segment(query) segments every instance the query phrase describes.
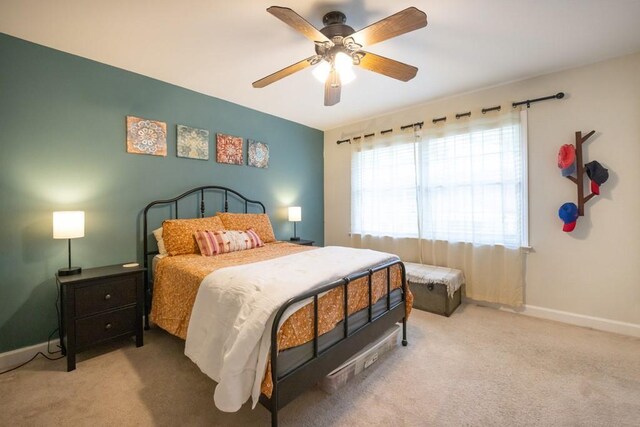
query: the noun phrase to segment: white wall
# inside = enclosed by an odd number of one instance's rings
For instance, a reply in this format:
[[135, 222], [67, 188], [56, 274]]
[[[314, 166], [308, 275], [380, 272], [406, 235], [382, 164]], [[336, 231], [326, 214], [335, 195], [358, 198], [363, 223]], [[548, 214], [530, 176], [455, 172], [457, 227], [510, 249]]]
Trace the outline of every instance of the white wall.
[[[348, 144], [337, 145], [336, 141], [353, 135], [385, 129], [424, 120], [427, 126], [431, 124], [431, 119], [445, 115], [453, 121], [455, 113], [470, 111], [478, 115], [481, 108], [499, 105], [509, 109], [511, 102], [565, 92], [566, 98], [533, 104], [529, 110], [529, 193], [530, 243], [534, 250], [527, 256], [526, 305], [628, 323], [633, 327], [640, 326], [640, 52], [628, 56], [437, 101], [325, 132], [325, 245], [349, 245], [350, 209], [350, 149]], [[574, 132], [585, 132], [597, 130], [584, 146], [584, 162], [597, 160], [610, 170], [610, 178], [601, 188], [601, 195], [589, 202], [573, 233], [564, 233], [556, 211], [563, 202], [576, 200], [576, 185], [561, 177], [555, 161], [560, 144], [574, 143]]]

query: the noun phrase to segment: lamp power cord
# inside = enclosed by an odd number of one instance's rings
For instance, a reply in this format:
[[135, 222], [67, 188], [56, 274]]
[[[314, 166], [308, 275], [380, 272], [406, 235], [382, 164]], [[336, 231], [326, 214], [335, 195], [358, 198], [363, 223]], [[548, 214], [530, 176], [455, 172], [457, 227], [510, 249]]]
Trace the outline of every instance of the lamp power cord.
[[40, 351], [39, 351], [28, 360], [16, 366], [4, 371], [1, 371], [0, 374], [1, 375], [11, 372], [20, 368], [28, 364], [34, 360], [41, 355], [46, 359], [52, 361], [58, 360], [63, 358], [66, 356], [62, 355], [55, 357], [48, 357], [51, 355], [58, 354], [62, 352], [62, 346], [59, 344], [57, 344], [58, 350], [52, 351], [51, 348], [51, 339], [55, 333], [57, 333], [60, 329], [60, 321], [61, 323], [60, 314], [59, 304], [60, 298], [60, 289], [58, 285], [56, 285], [57, 291], [57, 295], [55, 303], [56, 313], [57, 313], [58, 327], [51, 332], [48, 338], [47, 343], [47, 350], [48, 355]]

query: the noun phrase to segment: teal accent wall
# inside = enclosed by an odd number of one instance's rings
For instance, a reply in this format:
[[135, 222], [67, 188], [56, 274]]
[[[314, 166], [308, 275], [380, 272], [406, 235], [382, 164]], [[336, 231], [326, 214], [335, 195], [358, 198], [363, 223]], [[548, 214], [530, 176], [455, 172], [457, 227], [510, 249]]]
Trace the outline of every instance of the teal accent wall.
[[[323, 132], [286, 120], [143, 76], [0, 34], [0, 352], [44, 342], [57, 325], [55, 272], [67, 264], [67, 241], [52, 239], [52, 212], [58, 210], [85, 210], [85, 237], [72, 240], [73, 264], [88, 267], [142, 260], [141, 234], [141, 211], [150, 201], [175, 196], [190, 188], [202, 185], [218, 185], [230, 187], [250, 198], [264, 201], [278, 239], [288, 239], [292, 234], [292, 224], [287, 221], [287, 206], [302, 205], [303, 220], [298, 226], [298, 235], [323, 244]], [[270, 150], [269, 169], [215, 163], [215, 132], [227, 133], [268, 143]], [[168, 157], [128, 154], [125, 148], [125, 118], [127, 114], [167, 122]], [[210, 130], [210, 161], [176, 158], [176, 127], [177, 123]]]

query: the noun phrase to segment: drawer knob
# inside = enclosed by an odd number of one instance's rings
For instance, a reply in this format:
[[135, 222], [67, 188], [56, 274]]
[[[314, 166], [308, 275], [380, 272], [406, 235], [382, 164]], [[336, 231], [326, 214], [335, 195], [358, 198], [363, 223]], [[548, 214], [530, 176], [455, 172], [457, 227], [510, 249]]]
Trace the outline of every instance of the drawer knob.
[[108, 330], [112, 328], [112, 324], [111, 323], [107, 323], [105, 326], [105, 330]]
[[433, 291], [434, 287], [434, 284], [433, 283], [429, 283], [427, 287], [429, 291]]
[[111, 298], [111, 294], [107, 293], [104, 297], [105, 300], [110, 300]]

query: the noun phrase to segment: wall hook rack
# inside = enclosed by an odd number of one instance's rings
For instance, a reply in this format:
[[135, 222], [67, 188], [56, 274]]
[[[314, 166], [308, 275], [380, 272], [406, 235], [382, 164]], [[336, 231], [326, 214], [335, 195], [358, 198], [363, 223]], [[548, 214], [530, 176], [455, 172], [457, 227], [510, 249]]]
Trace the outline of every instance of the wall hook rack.
[[596, 132], [593, 130], [583, 136], [581, 131], [575, 132], [576, 171], [576, 177], [570, 176], [572, 175], [566, 177], [577, 185], [577, 203], [579, 216], [584, 216], [584, 205], [596, 195], [592, 192], [586, 196], [584, 194], [584, 175], [585, 171], [582, 153], [582, 145]]

